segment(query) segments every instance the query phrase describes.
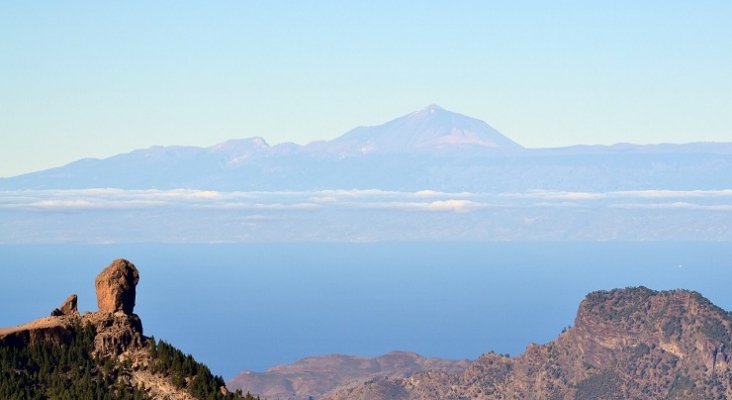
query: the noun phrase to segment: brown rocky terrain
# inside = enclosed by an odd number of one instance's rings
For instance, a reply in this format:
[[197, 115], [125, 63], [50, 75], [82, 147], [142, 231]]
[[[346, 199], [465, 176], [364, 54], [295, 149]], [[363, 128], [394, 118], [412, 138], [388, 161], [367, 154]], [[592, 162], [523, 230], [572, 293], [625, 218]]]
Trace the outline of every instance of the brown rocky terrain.
[[[135, 266], [127, 260], [120, 259], [114, 261], [98, 275], [96, 282], [96, 292], [100, 308], [98, 312], [80, 315], [77, 309], [77, 295], [72, 295], [58, 308], [51, 312], [51, 317], [42, 318], [14, 328], [0, 329], [0, 344], [27, 345], [43, 341], [48, 341], [61, 344], [68, 341], [75, 333], [75, 327], [89, 323], [94, 327], [97, 333], [95, 341], [95, 351], [102, 355], [117, 356], [144, 348], [146, 339], [143, 335], [142, 323], [139, 317], [133, 313], [135, 302], [135, 287], [139, 280], [139, 274]], [[128, 277], [135, 277], [131, 281]]]
[[643, 287], [590, 293], [581, 304], [573, 327], [560, 334], [557, 339], [544, 345], [529, 344], [524, 354], [511, 358], [491, 353], [482, 355], [461, 373], [421, 372], [403, 379], [386, 379], [369, 381], [326, 397], [330, 400], [429, 399], [583, 399], [732, 399], [732, 362], [730, 348], [732, 341], [732, 318], [729, 313], [712, 304], [698, 293], [682, 290], [657, 292]]
[[[143, 335], [142, 323], [139, 317], [133, 313], [135, 304], [135, 287], [139, 280], [139, 274], [135, 266], [127, 260], [120, 259], [113, 262], [99, 274], [95, 282], [99, 308], [99, 312], [87, 312], [82, 315], [77, 311], [77, 295], [72, 295], [58, 308], [51, 312], [51, 316], [39, 319], [23, 325], [0, 330], [0, 348], [22, 348], [35, 345], [67, 346], [75, 342], [89, 324], [93, 327], [94, 337], [92, 344], [92, 356], [97, 360], [110, 360], [120, 378], [122, 385], [131, 388], [143, 388], [146, 398], [176, 400], [192, 400], [196, 399], [182, 385], [175, 385], [165, 371], [159, 371], [160, 362], [153, 359], [150, 348], [154, 348], [154, 340]], [[221, 394], [214, 398], [242, 398], [231, 394], [223, 387], [214, 389]], [[154, 373], [150, 367], [156, 362], [158, 366]], [[198, 376], [185, 378], [189, 383]]]
[[241, 373], [227, 383], [230, 390], [241, 389], [268, 399], [304, 400], [321, 398], [360, 385], [367, 381], [404, 378], [418, 372], [431, 370], [452, 373], [462, 372], [470, 362], [466, 360], [450, 360], [423, 357], [411, 352], [391, 352], [381, 356], [370, 358], [342, 355], [331, 355], [305, 358], [292, 364], [274, 367], [262, 373], [247, 371]]
[[59, 308], [55, 309], [51, 312], [51, 316], [75, 315], [79, 314], [77, 305], [78, 301], [78, 298], [76, 294], [72, 294], [72, 295], [68, 297], [65, 301]]

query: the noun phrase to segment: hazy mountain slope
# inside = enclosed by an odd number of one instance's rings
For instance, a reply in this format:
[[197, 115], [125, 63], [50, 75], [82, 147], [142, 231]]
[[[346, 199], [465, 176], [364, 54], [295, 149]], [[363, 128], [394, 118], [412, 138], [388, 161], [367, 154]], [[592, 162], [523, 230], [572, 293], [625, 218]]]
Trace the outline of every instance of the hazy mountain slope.
[[506, 154], [518, 152], [522, 147], [482, 121], [445, 110], [436, 105], [431, 105], [421, 110], [375, 127], [361, 127], [353, 129], [342, 136], [329, 142], [312, 144], [304, 148], [309, 149], [321, 148], [327, 152], [341, 157], [373, 153], [401, 153], [420, 152], [435, 155], [464, 154], [482, 150], [483, 154], [487, 154], [486, 150], [494, 150], [494, 154]]
[[538, 189], [580, 191], [636, 190], [640, 189], [707, 190], [732, 188], [732, 143], [697, 143], [678, 145], [667, 144], [644, 146], [621, 144], [610, 146], [577, 146], [555, 149], [525, 149], [483, 122], [433, 105], [379, 126], [356, 128], [334, 140], [313, 142], [304, 146], [288, 143], [271, 146], [259, 137], [228, 141], [208, 148], [188, 147], [153, 147], [102, 159], [83, 159], [61, 167], [0, 180], [0, 190], [105, 188], [142, 189], [170, 189], [183, 188], [226, 191], [350, 189], [419, 190], [492, 192], [523, 191]]
[[699, 294], [682, 290], [657, 292], [642, 287], [592, 293], [581, 303], [574, 326], [546, 345], [529, 345], [524, 354], [511, 358], [491, 353], [482, 355], [461, 374], [429, 372], [416, 374], [406, 379], [374, 381], [342, 392], [327, 399], [372, 399], [556, 399], [723, 399], [732, 397], [732, 360], [730, 351], [732, 320], [729, 313], [713, 305]]
[[332, 158], [317, 158], [303, 153], [277, 157], [262, 157], [227, 168], [228, 157], [195, 158], [188, 156], [178, 158], [142, 159], [133, 153], [102, 160], [86, 159], [55, 169], [0, 180], [0, 190], [112, 188], [131, 189], [176, 189], [180, 188], [223, 191], [355, 189], [374, 189], [407, 191], [430, 190], [450, 192], [503, 192], [536, 190], [593, 191], [640, 190], [718, 190], [732, 188], [732, 155], [702, 153], [624, 154], [598, 154], [540, 155], [465, 157], [435, 157], [395, 154], [371, 154], [362, 157]]
[[240, 373], [226, 384], [231, 389], [242, 389], [265, 398], [278, 399], [307, 400], [311, 398], [317, 398], [355, 386], [362, 385], [364, 381], [401, 378], [412, 375], [417, 372], [430, 370], [457, 373], [463, 371], [469, 363], [467, 360], [450, 360], [422, 357], [414, 353], [402, 352], [391, 352], [381, 356], [370, 358], [342, 355], [331, 355], [305, 358], [292, 364], [274, 367], [262, 373], [247, 371]]

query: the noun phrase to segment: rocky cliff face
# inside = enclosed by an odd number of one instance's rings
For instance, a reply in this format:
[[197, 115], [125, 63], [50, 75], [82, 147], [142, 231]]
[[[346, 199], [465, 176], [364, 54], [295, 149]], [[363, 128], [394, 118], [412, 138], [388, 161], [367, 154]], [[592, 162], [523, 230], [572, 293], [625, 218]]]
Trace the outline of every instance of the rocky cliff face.
[[139, 281], [139, 273], [133, 263], [123, 259], [119, 259], [114, 261], [99, 274], [95, 281], [96, 291], [99, 310], [100, 313], [112, 313], [120, 311], [129, 315], [133, 314], [135, 304], [136, 290], [136, 286]]
[[53, 310], [50, 317], [37, 320], [14, 328], [0, 329], [0, 343], [32, 344], [38, 341], [49, 341], [63, 343], [66, 336], [73, 336], [74, 326], [82, 326], [89, 322], [97, 331], [96, 342], [96, 350], [103, 355], [118, 355], [127, 351], [143, 347], [145, 339], [140, 318], [133, 313], [135, 301], [135, 287], [139, 281], [139, 273], [133, 264], [123, 258], [114, 261], [96, 277], [96, 291], [99, 308], [99, 312], [80, 315], [77, 308], [77, 295], [72, 295], [58, 308]]
[[279, 366], [262, 373], [246, 371], [238, 375], [226, 385], [231, 389], [243, 389], [264, 398], [298, 400], [316, 399], [354, 387], [362, 385], [364, 381], [404, 378], [418, 372], [430, 370], [458, 373], [464, 370], [470, 362], [466, 360], [450, 360], [422, 357], [412, 352], [391, 352], [381, 356], [370, 358], [342, 355], [331, 355], [305, 358], [292, 364]]
[[133, 312], [135, 301], [135, 287], [139, 281], [139, 274], [135, 266], [127, 260], [119, 259], [114, 261], [96, 277], [96, 291], [99, 308], [98, 312], [80, 315], [77, 309], [77, 295], [72, 295], [58, 308], [53, 310], [50, 317], [40, 319], [14, 328], [0, 329], [0, 344], [28, 345], [42, 340], [62, 344], [74, 336], [76, 327], [91, 324], [97, 333], [95, 341], [95, 351], [104, 356], [116, 356], [143, 348], [146, 339], [143, 335], [142, 321]]
[[[153, 374], [149, 367], [153, 361], [149, 350], [152, 340], [144, 336], [141, 319], [133, 312], [135, 301], [135, 288], [139, 280], [139, 274], [135, 266], [127, 260], [120, 259], [114, 261], [98, 275], [95, 282], [99, 311], [80, 315], [77, 309], [77, 296], [72, 294], [59, 308], [53, 310], [50, 317], [42, 318], [20, 326], [0, 330], [0, 351], [4, 347], [19, 349], [35, 344], [40, 348], [47, 345], [58, 346], [69, 346], [76, 343], [90, 325], [93, 329], [94, 335], [90, 351], [95, 360], [110, 360], [121, 381], [116, 384], [129, 388], [144, 388], [147, 398], [178, 400], [190, 400], [195, 399], [182, 386], [173, 384], [163, 371]], [[237, 398], [222, 388], [221, 395], [213, 398]]]
[[462, 373], [424, 372], [399, 380], [379, 380], [342, 391], [327, 399], [372, 399], [551, 399], [717, 399], [732, 398], [732, 368], [729, 349], [732, 342], [732, 318], [729, 313], [713, 305], [698, 293], [681, 290], [658, 292], [640, 287], [592, 293], [581, 303], [574, 326], [550, 343], [543, 345], [529, 345], [524, 354], [511, 358], [491, 353], [482, 355]]

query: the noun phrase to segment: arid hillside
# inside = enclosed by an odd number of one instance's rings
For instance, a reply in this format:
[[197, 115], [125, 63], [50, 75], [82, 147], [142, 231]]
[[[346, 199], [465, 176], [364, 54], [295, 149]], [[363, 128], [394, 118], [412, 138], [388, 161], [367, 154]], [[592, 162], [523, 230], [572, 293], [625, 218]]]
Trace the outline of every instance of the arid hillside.
[[732, 318], [729, 313], [712, 304], [698, 293], [682, 290], [658, 292], [642, 287], [590, 293], [580, 305], [574, 326], [559, 335], [557, 339], [545, 345], [529, 345], [524, 354], [511, 358], [491, 353], [482, 355], [462, 373], [424, 372], [402, 379], [388, 379], [373, 381], [342, 391], [327, 400], [432, 399], [547, 399], [551, 400], [570, 399], [696, 399], [703, 400], [732, 398], [732, 372], [730, 354]]
[[403, 378], [422, 371], [439, 371], [453, 373], [460, 373], [471, 363], [467, 360], [449, 360], [437, 358], [426, 358], [410, 352], [395, 351], [377, 357], [371, 358], [343, 355], [338, 354], [305, 358], [292, 364], [278, 366], [261, 373], [248, 371], [241, 373], [227, 383], [230, 390], [239, 389], [270, 399], [308, 400], [317, 399], [360, 385], [365, 381]]

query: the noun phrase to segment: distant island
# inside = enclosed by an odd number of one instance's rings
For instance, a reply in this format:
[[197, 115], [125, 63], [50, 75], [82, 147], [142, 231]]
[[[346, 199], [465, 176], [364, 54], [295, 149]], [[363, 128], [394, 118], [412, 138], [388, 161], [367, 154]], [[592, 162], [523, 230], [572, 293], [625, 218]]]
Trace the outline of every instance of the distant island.
[[686, 144], [587, 146], [580, 145], [562, 148], [528, 149], [508, 138], [483, 121], [430, 105], [423, 109], [377, 126], [356, 128], [333, 140], [312, 142], [302, 146], [292, 143], [269, 146], [262, 137], [232, 140], [206, 148], [174, 146], [143, 149], [103, 159], [84, 159], [53, 169], [0, 179], [0, 190], [117, 188], [122, 189], [188, 189], [226, 191], [300, 191], [349, 189], [403, 191], [430, 190], [448, 192], [520, 192], [535, 190], [602, 192], [628, 190], [716, 190], [732, 188], [732, 143], [703, 142]]
[[102, 159], [83, 159], [64, 166], [0, 180], [0, 220], [12, 229], [0, 231], [0, 243], [125, 243], [136, 242], [207, 243], [322, 241], [330, 242], [409, 241], [589, 241], [732, 241], [732, 143], [708, 143], [594, 146], [528, 149], [509, 139], [484, 122], [433, 105], [378, 126], [356, 128], [335, 139], [299, 145], [290, 142], [271, 146], [262, 138], [236, 139], [208, 147], [153, 147]]

